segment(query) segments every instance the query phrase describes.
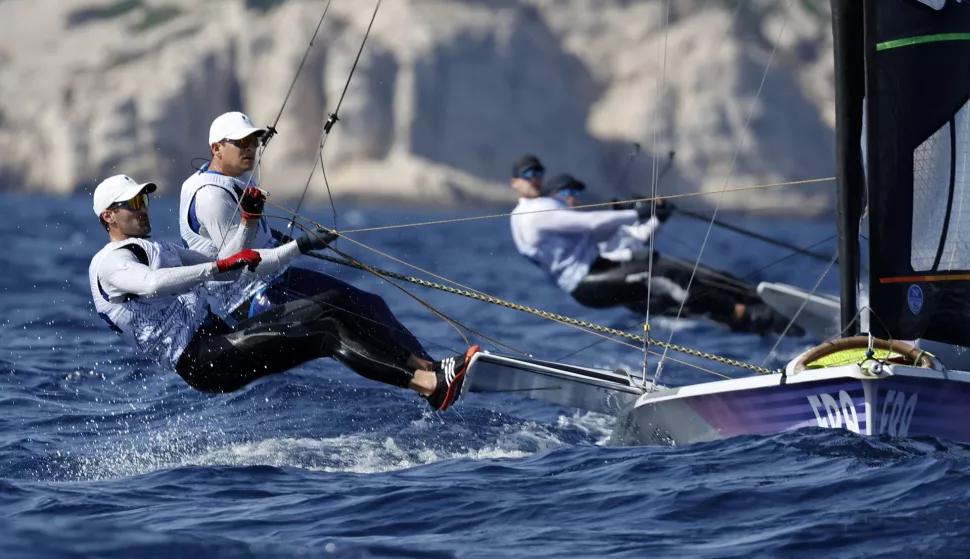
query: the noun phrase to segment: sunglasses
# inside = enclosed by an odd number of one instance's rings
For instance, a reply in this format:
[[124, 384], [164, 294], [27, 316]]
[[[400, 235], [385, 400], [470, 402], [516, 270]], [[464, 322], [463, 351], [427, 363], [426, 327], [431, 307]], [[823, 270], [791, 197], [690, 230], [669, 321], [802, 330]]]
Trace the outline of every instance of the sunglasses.
[[519, 174], [518, 177], [523, 179], [540, 178], [544, 178], [544, 169], [530, 168]]
[[121, 208], [122, 207], [132, 211], [137, 211], [143, 208], [147, 209], [149, 205], [149, 195], [146, 193], [142, 193], [129, 200], [120, 202], [113, 203], [110, 207], [114, 208], [115, 207]]
[[260, 145], [262, 138], [262, 134], [252, 134], [250, 135], [238, 140], [226, 139], [224, 141], [233, 145], [241, 149], [255, 148]]
[[556, 195], [564, 198], [573, 197], [575, 198], [580, 196], [581, 191], [574, 189], [570, 189], [561, 189], [555, 193]]

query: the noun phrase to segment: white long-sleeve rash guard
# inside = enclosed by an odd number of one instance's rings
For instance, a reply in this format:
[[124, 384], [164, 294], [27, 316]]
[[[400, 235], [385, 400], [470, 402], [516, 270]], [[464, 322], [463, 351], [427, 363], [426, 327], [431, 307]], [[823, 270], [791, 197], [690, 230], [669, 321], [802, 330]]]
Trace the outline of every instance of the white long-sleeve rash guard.
[[[200, 226], [199, 234], [204, 237], [208, 237], [216, 247], [222, 247], [227, 238], [231, 239], [241, 227], [236, 201], [222, 188], [215, 186], [206, 186], [198, 190], [195, 195], [195, 216]], [[255, 239], [259, 228], [267, 226], [261, 219], [259, 225], [253, 228], [252, 239]], [[250, 242], [246, 247], [252, 246]]]
[[550, 274], [561, 288], [571, 293], [588, 273], [590, 265], [599, 257], [598, 243], [606, 241], [612, 237], [621, 226], [635, 224], [640, 216], [633, 210], [580, 211], [569, 209], [565, 202], [549, 197], [540, 197], [529, 199], [522, 198], [512, 213], [511, 222], [513, 237], [519, 252], [530, 259]]
[[[246, 269], [217, 273], [211, 256], [192, 250], [177, 248], [182, 266], [154, 269], [141, 263], [133, 253], [127, 250], [115, 250], [105, 256], [100, 265], [99, 279], [105, 292], [112, 298], [129, 294], [144, 297], [157, 297], [182, 293], [210, 279], [231, 280], [238, 278], [241, 274], [252, 275]], [[256, 249], [262, 259], [255, 271], [256, 276], [271, 275], [287, 264], [300, 254], [296, 241], [292, 241], [280, 247], [272, 249]], [[238, 228], [219, 254], [222, 258], [235, 254], [251, 242], [255, 230], [253, 226]]]

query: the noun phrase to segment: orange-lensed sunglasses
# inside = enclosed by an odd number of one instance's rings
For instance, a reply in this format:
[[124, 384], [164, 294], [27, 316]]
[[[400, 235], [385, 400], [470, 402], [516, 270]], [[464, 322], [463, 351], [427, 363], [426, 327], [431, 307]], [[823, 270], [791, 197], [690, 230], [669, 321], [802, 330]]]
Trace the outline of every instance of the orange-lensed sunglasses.
[[123, 207], [133, 211], [137, 211], [143, 208], [147, 209], [149, 205], [149, 195], [146, 193], [141, 193], [126, 201], [113, 203], [110, 207]]

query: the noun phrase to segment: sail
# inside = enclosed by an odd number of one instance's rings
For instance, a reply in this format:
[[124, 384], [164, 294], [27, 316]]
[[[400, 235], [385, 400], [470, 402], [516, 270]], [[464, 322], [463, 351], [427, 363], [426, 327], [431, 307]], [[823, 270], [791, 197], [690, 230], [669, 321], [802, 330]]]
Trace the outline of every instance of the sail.
[[906, 339], [924, 338], [959, 345], [970, 345], [970, 104], [970, 3], [957, 0], [867, 0], [865, 4], [866, 136], [870, 287], [870, 332], [881, 338]]

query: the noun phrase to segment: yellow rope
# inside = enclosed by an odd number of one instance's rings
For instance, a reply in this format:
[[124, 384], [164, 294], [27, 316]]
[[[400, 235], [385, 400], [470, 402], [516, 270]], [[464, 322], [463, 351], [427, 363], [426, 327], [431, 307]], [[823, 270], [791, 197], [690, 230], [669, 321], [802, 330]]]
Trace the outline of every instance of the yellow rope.
[[[460, 286], [464, 289], [458, 289], [421, 279], [371, 267], [355, 261], [343, 260], [312, 253], [306, 254], [315, 258], [365, 270], [386, 278], [392, 278], [486, 302], [525, 312], [564, 324], [583, 327], [595, 331], [628, 339], [643, 344], [653, 345], [689, 355], [764, 374], [772, 374], [776, 371], [759, 366], [670, 343], [646, 338], [627, 332], [552, 313], [503, 300], [480, 291], [471, 289], [452, 281], [395, 258], [315, 222], [304, 216], [296, 216], [317, 227], [327, 230], [364, 248], [386, 256], [404, 265], [443, 280]], [[270, 203], [271, 205], [291, 214], [295, 214], [286, 208]]]
[[[809, 184], [832, 181], [835, 177], [822, 178], [751, 186], [719, 191], [679, 194], [646, 198], [640, 198], [621, 201], [620, 203], [675, 199], [746, 191], [750, 190]], [[511, 213], [498, 214], [413, 223], [367, 228], [344, 230], [343, 234], [380, 231], [412, 227], [437, 225], [498, 218], [511, 217]], [[609, 206], [618, 202], [604, 202], [577, 206], [525, 212], [521, 212], [517, 215], [558, 211], [595, 208]]]
[[[646, 338], [635, 334], [552, 313], [503, 300], [415, 266], [346, 236], [347, 233], [368, 232], [420, 226], [435, 225], [512, 216], [511, 213], [482, 216], [349, 230], [341, 232], [331, 231], [342, 238], [394, 261], [441, 280], [459, 286], [461, 290], [425, 280], [374, 268], [355, 261], [342, 260], [318, 254], [308, 253], [312, 257], [368, 271], [385, 279], [392, 278], [525, 312], [619, 342], [612, 337], [621, 337], [643, 344], [653, 345], [697, 357], [763, 374], [774, 374], [773, 370], [679, 345]], [[778, 187], [808, 184], [831, 181], [834, 177], [752, 186], [714, 192], [693, 193], [629, 200], [625, 202], [662, 200]], [[609, 202], [523, 213], [536, 213], [608, 206], [612, 206], [615, 202]], [[266, 202], [273, 206], [323, 229], [329, 229], [274, 203]], [[731, 377], [682, 361], [677, 362], [726, 378]], [[639, 346], [623, 343], [630, 346], [640, 350]]]
[[[378, 269], [373, 269], [381, 275], [477, 300], [528, 313], [560, 323], [630, 340], [641, 344], [645, 343], [731, 366], [763, 374], [772, 374], [776, 371], [740, 361], [666, 342], [645, 338], [639, 335], [573, 318], [510, 302], [482, 293], [454, 288], [422, 279]], [[307, 255], [323, 260], [351, 267], [363, 269], [361, 264], [314, 253], [307, 253]], [[633, 346], [640, 351], [640, 347]]]
[[[392, 281], [379, 270], [371, 267], [330, 246], [330, 249], [352, 263], [358, 268], [369, 272], [385, 281], [390, 285], [398, 289], [440, 318], [452, 327], [469, 347], [471, 344], [458, 327], [463, 328], [469, 332], [497, 345], [526, 356], [532, 357], [532, 355], [488, 336], [468, 326], [445, 314], [418, 297]], [[309, 229], [304, 225], [294, 221], [293, 225], [305, 230]], [[272, 217], [288, 219], [282, 216], [274, 216], [267, 214], [262, 214], [263, 217]], [[289, 212], [295, 217], [302, 217], [293, 212]], [[311, 252], [310, 256], [315, 256]]]
[[[335, 251], [347, 260], [341, 260], [313, 253], [307, 253], [307, 256], [365, 270], [382, 279], [402, 291], [454, 327], [459, 326], [480, 337], [497, 345], [529, 357], [533, 355], [492, 338], [442, 313], [391, 281], [391, 276], [408, 282], [414, 279], [368, 266], [331, 247]], [[561, 323], [579, 330], [634, 349], [638, 351], [642, 351], [641, 347], [583, 327], [581, 324]], [[393, 257], [347, 237], [343, 237], [363, 247], [374, 251], [386, 257], [429, 274], [460, 286], [463, 284], [441, 277]], [[728, 376], [695, 364], [668, 356], [668, 360], [729, 380], [733, 378]], [[326, 228], [281, 206], [270, 203], [278, 208], [282, 209], [319, 227]], [[272, 217], [282, 219], [289, 218], [264, 213], [261, 217]], [[647, 350], [647, 353], [657, 356], [663, 355], [655, 351]], [[467, 288], [477, 293], [481, 293], [483, 297], [492, 297], [479, 291]], [[305, 229], [304, 225], [297, 223], [293, 223], [298, 227]], [[464, 339], [464, 335], [459, 331], [459, 335]]]

